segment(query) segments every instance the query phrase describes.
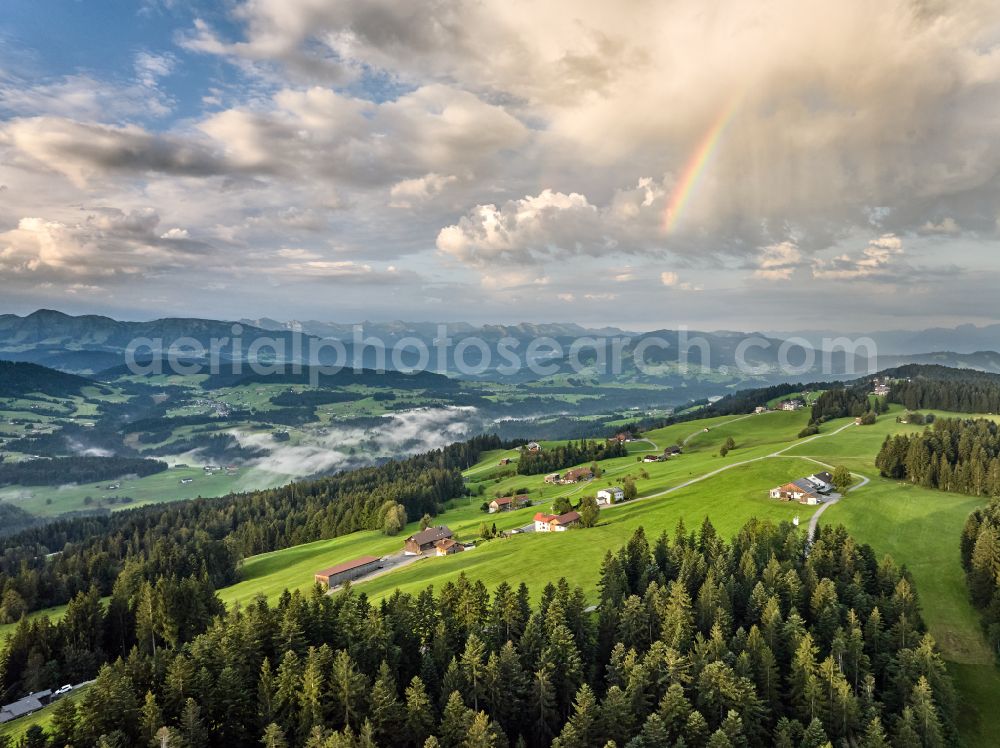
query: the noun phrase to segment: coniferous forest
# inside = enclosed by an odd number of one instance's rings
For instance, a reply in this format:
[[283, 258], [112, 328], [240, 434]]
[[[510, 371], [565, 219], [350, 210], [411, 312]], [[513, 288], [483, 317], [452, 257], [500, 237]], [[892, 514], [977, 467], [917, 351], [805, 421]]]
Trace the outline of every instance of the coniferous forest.
[[1000, 413], [1000, 378], [995, 374], [965, 369], [954, 369], [942, 366], [914, 366], [901, 367], [886, 371], [887, 375], [902, 378], [892, 383], [888, 399], [911, 410], [926, 409], [935, 409], [967, 413]]
[[984, 631], [996, 657], [1000, 660], [1000, 502], [994, 501], [984, 508], [976, 509], [966, 521], [962, 537], [961, 552], [971, 599], [981, 612]]
[[398, 592], [376, 605], [351, 588], [336, 595], [288, 593], [273, 607], [260, 600], [217, 616], [203, 632], [181, 637], [139, 607], [134, 627], [119, 632], [96, 596], [79, 605], [88, 609], [54, 626], [62, 636], [84, 646], [102, 622], [124, 639], [126, 655], [105, 666], [80, 702], [61, 701], [46, 734], [33, 733], [38, 745], [111, 746], [364, 746], [466, 748], [514, 746], [600, 746], [723, 748], [727, 746], [942, 746], [955, 744], [955, 696], [943, 662], [922, 625], [916, 593], [904, 571], [853, 541], [842, 528], [823, 529], [807, 554], [801, 530], [752, 520], [727, 544], [707, 520], [696, 535], [679, 526], [671, 539], [665, 533], [651, 542], [640, 528], [616, 554], [607, 553], [600, 572], [598, 612], [590, 614], [583, 591], [560, 579], [535, 591], [502, 583], [493, 593], [465, 577], [413, 595]]
[[556, 471], [583, 463], [627, 456], [627, 449], [623, 443], [616, 441], [603, 442], [582, 440], [578, 443], [569, 442], [565, 445], [533, 452], [524, 449], [518, 459], [517, 472], [522, 475], [532, 475]]
[[876, 459], [876, 465], [885, 477], [909, 481], [918, 485], [977, 496], [1000, 497], [1000, 429], [995, 422], [984, 419], [936, 419], [932, 425], [917, 433], [887, 437]]
[[850, 388], [834, 387], [824, 392], [818, 396], [812, 407], [811, 414], [811, 423], [819, 423], [838, 418], [863, 416], [873, 408], [864, 387], [855, 386]]

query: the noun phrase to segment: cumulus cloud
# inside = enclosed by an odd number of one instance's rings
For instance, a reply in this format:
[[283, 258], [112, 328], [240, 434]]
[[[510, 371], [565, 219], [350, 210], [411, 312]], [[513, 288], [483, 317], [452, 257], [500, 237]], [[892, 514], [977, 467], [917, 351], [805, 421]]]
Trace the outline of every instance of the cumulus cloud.
[[840, 255], [830, 260], [817, 260], [813, 268], [814, 277], [825, 280], [853, 280], [877, 278], [886, 275], [894, 258], [903, 254], [902, 242], [898, 236], [887, 234], [869, 241], [868, 245], [858, 257], [847, 254]]
[[443, 253], [468, 264], [479, 265], [502, 262], [544, 259], [570, 254], [599, 254], [608, 247], [608, 239], [602, 237], [600, 212], [583, 195], [576, 193], [567, 194], [544, 189], [540, 194], [509, 201], [498, 207], [492, 204], [477, 206], [455, 224], [442, 228], [437, 237], [437, 248]]
[[416, 204], [425, 202], [442, 192], [447, 186], [456, 182], [458, 178], [453, 175], [446, 176], [431, 172], [421, 177], [403, 180], [393, 185], [390, 190], [390, 207], [409, 208]]
[[951, 217], [945, 217], [937, 223], [929, 220], [920, 227], [920, 233], [929, 234], [956, 235], [961, 233], [961, 228], [955, 220]]
[[[284, 89], [275, 94], [268, 108], [234, 108], [212, 115], [198, 126], [215, 142], [233, 167], [252, 172], [300, 177], [306, 175], [364, 186], [384, 185], [443, 172], [447, 174], [474, 171], [496, 157], [501, 150], [518, 146], [526, 138], [526, 127], [501, 107], [486, 102], [471, 93], [434, 83], [415, 90], [390, 102], [376, 103], [317, 86], [304, 91]], [[433, 176], [426, 189], [435, 188]]]
[[767, 280], [789, 280], [800, 263], [802, 255], [798, 247], [793, 242], [787, 241], [765, 247], [758, 259], [757, 266], [753, 273], [755, 277]]
[[677, 273], [672, 271], [665, 271], [661, 273], [660, 278], [662, 285], [670, 287], [678, 285], [679, 277]]
[[148, 88], [154, 88], [158, 83], [160, 79], [170, 74], [176, 66], [176, 59], [173, 55], [163, 54], [156, 54], [146, 51], [141, 51], [136, 54], [134, 64], [137, 77], [140, 83]]
[[85, 291], [96, 287], [82, 284], [76, 279], [83, 277], [111, 279], [120, 276], [128, 276], [176, 265], [196, 247], [181, 237], [161, 238], [156, 230], [161, 218], [152, 208], [141, 208], [129, 211], [113, 208], [92, 208], [84, 219], [73, 223], [30, 217], [21, 218], [16, 228], [0, 234], [0, 267], [12, 281], [15, 276], [30, 277], [35, 280], [62, 279], [72, 283], [66, 290]]

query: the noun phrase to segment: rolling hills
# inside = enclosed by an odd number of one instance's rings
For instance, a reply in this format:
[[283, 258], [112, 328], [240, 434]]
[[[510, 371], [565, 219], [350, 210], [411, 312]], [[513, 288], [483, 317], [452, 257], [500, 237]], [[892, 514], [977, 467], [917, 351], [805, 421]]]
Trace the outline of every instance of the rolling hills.
[[[804, 529], [815, 508], [773, 501], [766, 494], [771, 486], [830, 465], [844, 465], [870, 481], [827, 509], [822, 524], [843, 524], [856, 538], [908, 567], [922, 595], [923, 614], [956, 679], [962, 701], [965, 738], [970, 746], [991, 746], [1000, 718], [990, 706], [1000, 687], [1000, 677], [980, 631], [977, 616], [968, 599], [959, 558], [959, 537], [967, 514], [984, 500], [898, 484], [879, 477], [873, 460], [885, 435], [919, 428], [895, 422], [898, 406], [872, 426], [855, 426], [851, 418], [824, 424], [820, 436], [800, 441], [795, 436], [808, 417], [804, 412], [775, 412], [746, 417], [722, 417], [678, 424], [642, 435], [649, 440], [632, 442], [630, 457], [602, 462], [603, 476], [590, 484], [546, 486], [539, 476], [498, 476], [500, 457], [514, 455], [495, 451], [464, 473], [471, 487], [486, 486], [485, 498], [524, 487], [543, 510], [559, 495], [578, 497], [630, 475], [635, 476], [640, 499], [602, 510], [598, 527], [557, 534], [524, 534], [480, 543], [474, 550], [448, 557], [425, 559], [355, 586], [377, 600], [399, 589], [414, 592], [432, 584], [437, 587], [465, 573], [492, 588], [501, 583], [529, 582], [536, 593], [541, 581], [569, 577], [595, 599], [597, 578], [604, 554], [641, 525], [649, 537], [672, 532], [680, 520], [692, 531], [708, 516], [722, 536], [733, 532], [751, 517], [790, 520], [797, 515]], [[312, 575], [317, 569], [363, 554], [383, 555], [400, 547], [401, 540], [366, 531], [246, 559], [240, 584], [219, 591], [226, 604], [247, 603], [260, 593], [274, 601], [286, 588], [306, 590], [312, 586]], [[455, 501], [441, 518], [462, 540], [476, 541], [481, 521], [495, 522], [500, 530], [528, 524], [536, 508], [488, 516], [479, 510], [479, 499]], [[655, 448], [686, 440], [684, 455], [664, 463], [639, 464], [635, 459]], [[738, 445], [726, 458], [718, 457], [718, 448], [730, 436]]]

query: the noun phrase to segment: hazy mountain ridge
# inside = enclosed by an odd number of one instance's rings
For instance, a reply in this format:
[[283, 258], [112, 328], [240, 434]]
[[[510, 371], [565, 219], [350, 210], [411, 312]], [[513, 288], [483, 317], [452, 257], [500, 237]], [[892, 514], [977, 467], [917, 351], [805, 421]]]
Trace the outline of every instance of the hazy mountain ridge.
[[[543, 375], [524, 365], [515, 375], [503, 375], [504, 380], [523, 382], [542, 379], [579, 376], [588, 381], [628, 383], [635, 382], [680, 386], [685, 381], [710, 377], [725, 384], [786, 379], [780, 354], [783, 338], [758, 332], [661, 330], [635, 332], [613, 327], [589, 328], [573, 323], [526, 323], [471, 326], [466, 323], [444, 325], [453, 355], [456, 342], [472, 336], [484, 342], [494, 353], [492, 362], [482, 374], [466, 375], [451, 355], [447, 361], [447, 375], [489, 379], [500, 378], [497, 367], [505, 363], [496, 353], [501, 340], [512, 339], [521, 362], [526, 362], [528, 344], [543, 337], [555, 340], [563, 349], [562, 356], [538, 356], [536, 361], [555, 365], [554, 371]], [[285, 347], [285, 360], [292, 361], [293, 339], [301, 333], [308, 340], [335, 339], [343, 344], [348, 364], [354, 365], [356, 325], [313, 321], [283, 322], [269, 318], [228, 321], [175, 317], [139, 322], [121, 321], [98, 315], [72, 316], [44, 309], [23, 317], [9, 314], [0, 316], [0, 359], [27, 361], [74, 373], [93, 374], [123, 365], [125, 349], [137, 339], [160, 341], [166, 346], [182, 338], [193, 338], [208, 350], [212, 341], [242, 337], [244, 348], [257, 337], [270, 337]], [[837, 352], [831, 355], [832, 366], [823, 367], [825, 356], [817, 355], [816, 365], [802, 375], [803, 380], [819, 376], [837, 376], [911, 363], [934, 363], [986, 371], [1000, 371], [1000, 353], [981, 347], [964, 353], [948, 348], [894, 354], [880, 343], [878, 360], [870, 368], [866, 359]], [[365, 342], [360, 357], [363, 368], [379, 368], [381, 355], [368, 342], [375, 339], [390, 348], [409, 338], [419, 340], [431, 353], [430, 369], [436, 366], [441, 323], [396, 321], [360, 323]], [[610, 353], [610, 338], [623, 338], [621, 371], [593, 369], [581, 373], [570, 357], [570, 345], [591, 338], [605, 344]], [[578, 357], [586, 367], [597, 363], [600, 357], [585, 343]], [[817, 346], [839, 334], [816, 332], [800, 335]], [[410, 345], [398, 362], [404, 367], [416, 366], [420, 359]], [[999, 325], [985, 328], [965, 326], [960, 330], [983, 337], [1000, 330]], [[636, 350], [645, 350], [644, 359], [653, 367], [641, 372], [632, 358]], [[888, 342], [919, 338], [923, 333], [886, 333]], [[335, 362], [333, 351], [326, 349], [319, 360], [324, 366]], [[465, 360], [472, 366], [478, 361], [478, 353], [467, 352]], [[801, 362], [801, 350], [789, 357], [793, 366]], [[753, 346], [740, 350], [741, 342], [756, 337]], [[384, 365], [393, 369], [392, 356], [387, 356]], [[702, 357], [705, 344], [710, 352], [706, 361]], [[755, 371], [740, 368], [741, 359]], [[882, 333], [872, 334], [877, 343]], [[712, 372], [702, 370], [706, 362]]]
[[533, 323], [472, 325], [464, 322], [443, 323], [430, 321], [410, 322], [399, 320], [388, 322], [335, 323], [312, 320], [283, 322], [269, 318], [242, 319], [241, 323], [267, 330], [300, 332], [309, 335], [346, 341], [352, 340], [357, 326], [363, 328], [365, 335], [381, 337], [387, 341], [415, 335], [426, 338], [436, 338], [440, 327], [444, 327], [449, 335], [469, 335], [474, 334], [490, 339], [508, 336], [518, 338], [525, 336], [562, 338], [590, 335], [600, 337], [623, 336], [634, 336], [642, 333], [626, 331], [615, 327], [589, 328], [573, 323]]
[[786, 331], [769, 331], [768, 335], [784, 339], [798, 336], [805, 339], [815, 346], [819, 346], [824, 338], [833, 338], [841, 336], [852, 338], [868, 337], [875, 341], [881, 355], [904, 355], [931, 354], [943, 351], [967, 354], [1000, 350], [1000, 323], [981, 326], [966, 324], [951, 328], [937, 327], [917, 331], [909, 330], [889, 330], [861, 332], [840, 332], [828, 330]]

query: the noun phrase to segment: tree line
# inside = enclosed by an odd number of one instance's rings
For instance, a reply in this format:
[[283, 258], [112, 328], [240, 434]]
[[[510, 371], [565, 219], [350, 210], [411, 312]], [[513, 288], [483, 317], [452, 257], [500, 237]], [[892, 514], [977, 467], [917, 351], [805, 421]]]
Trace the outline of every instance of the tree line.
[[696, 535], [679, 526], [671, 539], [665, 533], [651, 543], [641, 527], [617, 553], [607, 553], [601, 566], [598, 614], [588, 613], [585, 593], [564, 579], [546, 585], [535, 598], [526, 586], [501, 583], [491, 595], [482, 582], [464, 577], [412, 595], [398, 591], [377, 605], [350, 587], [338, 595], [286, 593], [273, 608], [261, 598], [216, 617], [206, 630], [183, 644], [137, 636], [127, 656], [106, 665], [78, 704], [60, 701], [48, 726], [30, 736], [40, 746], [306, 746], [310, 748], [501, 748], [505, 746], [587, 748], [603, 746], [717, 748], [740, 746], [943, 746], [956, 744], [954, 691], [944, 663], [921, 622], [917, 597], [907, 573], [838, 529], [824, 528], [806, 556], [803, 535], [792, 526], [752, 520], [727, 544], [707, 520]]
[[890, 387], [889, 400], [898, 403], [911, 410], [924, 409], [935, 409], [966, 413], [993, 413], [1000, 412], [1000, 379], [990, 375], [978, 376], [974, 375], [957, 379], [933, 379], [922, 377], [893, 382]]
[[161, 577], [205, 576], [215, 589], [238, 581], [238, 563], [243, 557], [361, 530], [383, 528], [387, 501], [402, 505], [408, 517], [438, 514], [447, 500], [466, 494], [461, 470], [475, 464], [484, 450], [506, 447], [496, 436], [484, 436], [414, 457], [267, 490], [139, 508], [103, 516], [91, 516], [60, 520], [12, 535], [4, 540], [0, 557], [0, 601], [13, 589], [28, 611], [63, 604], [94, 585], [101, 595], [110, 595], [116, 580], [128, 560], [137, 563], [142, 577], [154, 582]]
[[823, 392], [818, 396], [813, 404], [811, 412], [811, 423], [816, 424], [840, 418], [851, 417], [863, 417], [872, 411], [873, 407], [867, 393], [867, 388], [861, 385], [849, 387], [834, 387]]
[[517, 466], [517, 473], [523, 475], [533, 475], [553, 472], [584, 463], [627, 456], [628, 452], [625, 444], [616, 440], [603, 441], [582, 440], [578, 442], [571, 441], [564, 445], [532, 452], [525, 449], [521, 451]]
[[981, 612], [983, 629], [996, 657], [1000, 661], [1000, 501], [994, 500], [986, 507], [977, 509], [971, 513], [964, 527], [961, 543], [962, 562], [966, 572], [966, 579], [972, 601]]
[[934, 421], [932, 425], [917, 433], [887, 436], [876, 458], [876, 465], [884, 477], [900, 480], [907, 480], [917, 485], [976, 496], [1000, 497], [1000, 430], [995, 422], [983, 419], [942, 418]]
[[0, 485], [50, 486], [74, 483], [82, 484], [108, 480], [128, 475], [144, 477], [165, 471], [169, 467], [166, 463], [157, 460], [138, 458], [115, 457], [76, 456], [72, 457], [46, 458], [16, 462], [0, 460]]

